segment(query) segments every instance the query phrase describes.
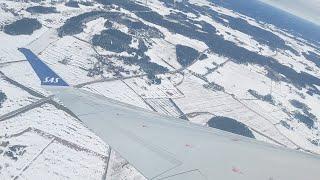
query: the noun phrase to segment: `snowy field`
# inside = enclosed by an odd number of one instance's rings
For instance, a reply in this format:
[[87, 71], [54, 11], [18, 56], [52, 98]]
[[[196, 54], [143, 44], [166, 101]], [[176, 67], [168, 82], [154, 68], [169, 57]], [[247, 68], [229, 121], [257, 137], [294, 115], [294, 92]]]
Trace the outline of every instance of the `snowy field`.
[[[51, 68], [70, 84], [88, 91], [129, 104], [206, 126], [214, 117], [224, 117], [231, 118], [244, 125], [258, 140], [311, 153], [320, 154], [320, 50], [318, 39], [311, 40], [305, 35], [278, 26], [219, 5], [215, 1], [191, 0], [175, 4], [161, 0], [144, 0], [130, 1], [131, 7], [116, 1], [111, 5], [88, 0], [78, 0], [76, 4], [69, 4], [64, 1], [50, 1], [32, 2], [5, 0], [0, 2], [0, 170], [0, 179], [38, 179], [45, 176], [49, 179], [108, 179], [141, 180], [146, 179], [137, 170], [92, 132], [76, 117], [56, 99], [45, 99], [52, 94], [42, 88], [36, 75], [18, 48], [22, 47], [29, 48]], [[19, 24], [19, 20], [27, 20], [27, 25]]]

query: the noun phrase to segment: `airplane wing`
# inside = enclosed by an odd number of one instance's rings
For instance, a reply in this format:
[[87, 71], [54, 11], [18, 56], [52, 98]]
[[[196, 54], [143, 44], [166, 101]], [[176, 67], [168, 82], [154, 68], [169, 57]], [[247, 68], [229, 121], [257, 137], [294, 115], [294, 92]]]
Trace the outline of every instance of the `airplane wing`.
[[38, 75], [42, 83], [54, 93], [83, 123], [100, 137], [148, 179], [157, 180], [163, 179], [168, 180], [211, 180], [215, 179], [228, 180], [318, 180], [320, 176], [320, 157], [272, 145], [212, 128], [200, 126], [181, 119], [165, 116], [95, 94], [83, 90], [70, 87], [35, 55], [29, 49], [21, 48], [19, 50], [24, 54]]

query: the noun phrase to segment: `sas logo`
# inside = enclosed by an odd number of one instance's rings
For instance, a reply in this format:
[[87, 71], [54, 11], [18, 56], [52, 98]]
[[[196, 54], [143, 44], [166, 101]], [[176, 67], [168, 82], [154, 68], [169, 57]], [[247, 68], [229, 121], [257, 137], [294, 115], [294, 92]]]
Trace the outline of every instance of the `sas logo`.
[[55, 83], [53, 84], [59, 83], [60, 78], [50, 77], [46, 77], [44, 81], [44, 83]]

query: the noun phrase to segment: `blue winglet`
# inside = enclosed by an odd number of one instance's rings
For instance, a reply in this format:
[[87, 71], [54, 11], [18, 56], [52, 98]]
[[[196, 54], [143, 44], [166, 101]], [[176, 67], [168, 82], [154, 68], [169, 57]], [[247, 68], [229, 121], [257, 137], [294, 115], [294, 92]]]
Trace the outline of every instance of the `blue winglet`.
[[52, 70], [35, 55], [31, 50], [24, 48], [18, 48], [19, 51], [24, 54], [24, 55], [31, 65], [33, 69], [34, 70], [41, 81], [41, 85], [56, 86], [69, 86], [65, 81]]

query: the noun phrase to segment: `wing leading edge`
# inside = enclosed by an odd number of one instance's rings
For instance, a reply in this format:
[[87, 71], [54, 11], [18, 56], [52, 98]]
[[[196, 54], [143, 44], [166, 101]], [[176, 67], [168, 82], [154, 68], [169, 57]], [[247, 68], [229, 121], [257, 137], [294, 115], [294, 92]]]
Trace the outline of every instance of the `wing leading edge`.
[[[57, 86], [52, 91], [63, 103], [67, 107], [89, 128], [121, 155], [148, 179], [189, 180], [210, 180], [214, 179], [233, 180], [314, 180], [320, 179], [320, 157], [268, 144], [211, 128], [196, 125], [186, 121], [162, 115], [126, 104], [82, 90], [73, 88], [61, 88]], [[40, 75], [39, 79], [44, 79]]]

